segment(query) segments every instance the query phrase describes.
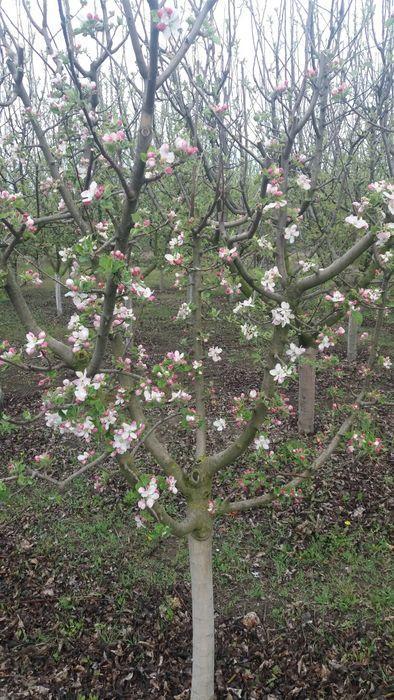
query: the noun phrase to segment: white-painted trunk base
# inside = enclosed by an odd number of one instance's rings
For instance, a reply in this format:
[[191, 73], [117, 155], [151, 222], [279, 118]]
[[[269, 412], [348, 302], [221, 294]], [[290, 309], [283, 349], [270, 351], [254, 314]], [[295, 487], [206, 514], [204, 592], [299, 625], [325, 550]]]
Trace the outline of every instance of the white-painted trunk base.
[[212, 537], [201, 541], [189, 535], [189, 552], [192, 593], [193, 645], [192, 681], [191, 700], [214, 700], [214, 613], [212, 567]]
[[189, 273], [188, 278], [187, 292], [186, 301], [188, 304], [192, 304], [194, 300], [194, 277], [193, 273]]
[[56, 310], [57, 316], [61, 316], [63, 314], [62, 293], [62, 288], [60, 282], [60, 277], [57, 273], [55, 276], [55, 294]]
[[312, 434], [314, 431], [315, 407], [316, 381], [316, 370], [315, 365], [317, 350], [313, 347], [309, 347], [303, 355], [303, 360], [300, 365], [299, 370], [299, 395], [298, 418], [298, 429], [301, 434]]

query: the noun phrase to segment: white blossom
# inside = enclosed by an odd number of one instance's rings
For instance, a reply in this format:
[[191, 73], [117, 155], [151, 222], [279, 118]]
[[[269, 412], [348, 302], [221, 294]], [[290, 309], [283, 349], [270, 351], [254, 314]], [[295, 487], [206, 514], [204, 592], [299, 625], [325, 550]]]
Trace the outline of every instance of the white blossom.
[[318, 344], [318, 348], [321, 352], [322, 351], [329, 348], [329, 347], [333, 346], [333, 343], [327, 335], [320, 334], [322, 335], [318, 337], [320, 341]]
[[99, 186], [98, 186], [97, 182], [93, 181], [89, 184], [89, 188], [81, 193], [81, 198], [84, 204], [90, 204], [94, 198], [97, 192]]
[[376, 245], [379, 247], [384, 245], [390, 240], [391, 236], [392, 235], [390, 230], [384, 230], [377, 233], [377, 240]]
[[270, 370], [270, 373], [273, 378], [273, 380], [279, 384], [283, 383], [287, 377], [291, 376], [293, 370], [285, 365], [277, 363], [274, 368]]
[[300, 188], [306, 190], [306, 191], [311, 189], [311, 182], [309, 178], [304, 174], [300, 173], [296, 179], [297, 184]]
[[161, 403], [163, 400], [165, 396], [164, 392], [160, 391], [157, 387], [146, 387], [143, 392], [144, 397], [145, 401], [150, 402], [154, 402]]
[[177, 313], [176, 319], [179, 320], [184, 320], [190, 316], [192, 312], [191, 309], [190, 305], [187, 303], [182, 303]]
[[213, 423], [213, 425], [218, 432], [223, 432], [226, 428], [227, 427], [226, 420], [222, 418], [218, 418], [220, 419], [216, 419]]
[[134, 420], [132, 423], [128, 424], [123, 422], [121, 428], [115, 431], [114, 436], [113, 444], [114, 450], [117, 454], [123, 454], [129, 450], [130, 446], [133, 441], [137, 440], [138, 436], [138, 431], [137, 424]]
[[37, 350], [46, 348], [48, 344], [46, 340], [46, 335], [44, 331], [41, 331], [36, 337], [34, 333], [30, 332], [26, 334], [27, 342], [25, 346], [25, 350], [28, 355], [32, 355]]
[[169, 144], [165, 143], [159, 148], [160, 159], [168, 164], [170, 164], [174, 163], [175, 158], [175, 154], [171, 151], [170, 152]]
[[286, 206], [288, 201], [284, 200], [277, 200], [279, 201], [272, 202], [264, 206], [263, 211], [267, 211], [273, 209], [279, 209]]
[[275, 280], [281, 276], [281, 275], [277, 266], [274, 267], [266, 271], [265, 272], [261, 281], [263, 288], [270, 292], [273, 292], [275, 287]]
[[345, 300], [345, 296], [338, 290], [335, 290], [331, 295], [327, 294], [325, 297], [325, 299], [332, 302], [333, 303], [341, 303]]
[[302, 260], [299, 260], [298, 263], [301, 268], [303, 272], [309, 272], [314, 266], [315, 265], [311, 262], [306, 261]]
[[290, 305], [286, 302], [282, 302], [280, 306], [281, 307], [277, 307], [271, 311], [272, 317], [272, 321], [273, 325], [280, 325], [282, 328], [290, 324], [290, 321], [295, 318], [294, 314], [292, 312]]
[[109, 408], [105, 412], [101, 418], [100, 417], [100, 422], [104, 429], [104, 430], [108, 431], [112, 425], [116, 423], [117, 417], [117, 413], [114, 409]]
[[266, 436], [263, 435], [257, 436], [254, 441], [254, 446], [256, 450], [257, 451], [261, 449], [268, 450], [270, 449], [270, 441]]
[[217, 346], [213, 347], [210, 347], [208, 351], [208, 356], [213, 362], [217, 362], [221, 361], [221, 353], [223, 352], [222, 348], [221, 348]]
[[242, 302], [238, 302], [234, 308], [233, 311], [234, 315], [239, 313], [243, 310], [247, 308], [254, 308], [254, 301], [252, 297], [250, 297]]
[[142, 511], [146, 508], [152, 508], [154, 505], [156, 500], [158, 500], [160, 495], [158, 490], [156, 477], [152, 477], [149, 483], [146, 488], [142, 487], [138, 488], [138, 492], [141, 496], [141, 498], [138, 502], [138, 506]]
[[241, 331], [246, 340], [251, 340], [257, 337], [258, 335], [258, 330], [256, 325], [245, 323], [241, 326]]
[[296, 224], [292, 224], [291, 226], [285, 228], [285, 231], [284, 238], [289, 241], [290, 245], [294, 243], [297, 237], [299, 237], [300, 233], [300, 232], [297, 228]]
[[166, 477], [166, 481], [169, 491], [174, 494], [178, 493], [178, 490], [176, 486], [176, 480], [174, 476], [171, 475]]
[[305, 353], [305, 348], [296, 345], [295, 343], [291, 342], [287, 351], [286, 349], [286, 354], [289, 358], [291, 362], [296, 362], [300, 356], [304, 353]]
[[353, 226], [358, 229], [359, 229], [363, 228], [368, 229], [368, 224], [365, 220], [354, 215], [349, 215], [349, 216], [345, 218], [345, 222]]

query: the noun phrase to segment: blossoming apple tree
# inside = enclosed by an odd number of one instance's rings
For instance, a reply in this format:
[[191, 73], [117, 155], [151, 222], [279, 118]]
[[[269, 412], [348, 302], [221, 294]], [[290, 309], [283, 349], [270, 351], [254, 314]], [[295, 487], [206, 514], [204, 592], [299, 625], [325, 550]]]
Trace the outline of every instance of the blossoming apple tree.
[[[248, 130], [247, 108], [257, 93], [238, 81], [238, 111], [232, 120], [230, 93], [225, 85], [230, 71], [234, 34], [218, 48], [213, 11], [215, 0], [193, 8], [193, 14], [151, 0], [143, 7], [121, 0], [121, 11], [102, 1], [100, 14], [58, 0], [58, 18], [49, 17], [47, 4], [25, 7], [16, 30], [6, 10], [0, 10], [0, 40], [6, 66], [1, 95], [2, 113], [14, 127], [9, 132], [2, 126], [2, 184], [0, 204], [2, 284], [26, 330], [26, 344], [20, 348], [5, 338], [0, 345], [2, 368], [18, 367], [45, 376], [41, 415], [35, 416], [61, 436], [74, 435], [81, 447], [73, 472], [55, 479], [56, 455], [37, 454], [33, 465], [19, 465], [7, 478], [33, 477], [64, 491], [74, 479], [91, 471], [100, 489], [100, 467], [106, 463], [119, 470], [129, 485], [129, 503], [138, 529], [150, 528], [188, 538], [192, 587], [193, 629], [192, 699], [206, 700], [214, 697], [214, 617], [212, 575], [212, 535], [216, 518], [265, 506], [277, 498], [293, 498], [301, 483], [328, 459], [351, 424], [352, 413], [324, 449], [296, 471], [287, 483], [277, 474], [250, 498], [218, 499], [214, 480], [250, 449], [275, 464], [269, 434], [272, 412], [287, 409], [276, 389], [296, 374], [296, 367], [312, 345], [324, 351], [332, 344], [332, 328], [349, 308], [361, 300], [376, 303], [376, 293], [364, 285], [346, 295], [331, 282], [361, 260], [368, 281], [377, 258], [387, 265], [393, 190], [384, 177], [365, 186], [361, 201], [349, 206], [341, 220], [340, 251], [331, 246], [320, 255], [321, 238], [314, 238], [317, 229], [329, 234], [325, 206], [316, 193], [327, 192], [327, 182], [320, 183], [329, 89], [343, 18], [340, 9], [331, 16], [332, 57], [309, 42], [306, 65], [277, 79], [264, 110], [272, 116], [269, 145], [262, 145]], [[222, 288], [245, 341], [257, 341], [264, 325], [266, 350], [260, 386], [235, 399], [229, 416], [211, 415], [206, 374], [218, 370], [228, 357], [206, 321], [207, 304], [213, 321], [220, 318], [211, 294]], [[59, 254], [69, 270], [62, 286], [75, 309], [67, 322], [67, 339], [54, 337], [35, 320], [20, 286], [27, 275], [46, 274], [38, 258], [37, 271], [15, 270], [13, 262], [22, 250], [44, 250], [49, 225], [59, 232]], [[188, 295], [183, 296], [173, 324], [187, 328], [187, 343], [153, 359], [137, 337], [140, 310], [158, 302], [143, 267], [148, 238], [154, 254]], [[195, 445], [182, 462], [173, 456], [178, 430], [190, 435]], [[216, 450], [208, 440], [208, 425], [225, 438], [224, 449]], [[147, 450], [158, 467], [146, 474], [138, 455]], [[307, 19], [311, 38], [318, 14], [316, 4], [310, 3]], [[209, 59], [222, 51], [223, 76], [211, 74], [218, 63]], [[262, 99], [266, 99], [268, 84], [262, 79], [256, 82]], [[310, 223], [306, 215], [320, 205], [324, 212]], [[60, 229], [65, 224], [75, 238], [66, 244]], [[305, 128], [321, 119], [315, 140]], [[197, 72], [206, 51], [205, 82]], [[301, 261], [291, 251], [304, 239]], [[61, 49], [54, 41], [54, 29], [61, 28]], [[33, 85], [38, 63], [45, 77]], [[251, 253], [258, 262], [257, 269], [247, 269]], [[347, 93], [341, 82], [333, 97]], [[331, 151], [324, 168], [333, 165]], [[206, 87], [215, 78], [213, 94]], [[299, 155], [303, 145], [310, 156]]]

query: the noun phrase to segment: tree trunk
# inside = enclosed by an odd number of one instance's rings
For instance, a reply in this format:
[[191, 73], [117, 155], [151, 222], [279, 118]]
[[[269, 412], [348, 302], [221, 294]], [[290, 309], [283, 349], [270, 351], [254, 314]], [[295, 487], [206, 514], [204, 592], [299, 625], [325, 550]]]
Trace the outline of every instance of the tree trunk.
[[192, 594], [193, 646], [192, 681], [191, 700], [214, 700], [214, 613], [212, 567], [212, 535], [208, 539], [198, 540], [189, 535], [189, 552]]
[[305, 352], [299, 368], [299, 395], [298, 418], [298, 429], [300, 433], [307, 434], [312, 434], [314, 430], [315, 402], [315, 380], [316, 370], [315, 366], [316, 356], [316, 347], [308, 347]]
[[194, 277], [193, 273], [189, 273], [188, 278], [187, 293], [186, 302], [189, 304], [193, 303], [194, 299], [194, 293], [195, 295], [194, 288]]
[[55, 276], [55, 293], [56, 309], [57, 317], [62, 316], [63, 311], [62, 300], [61, 290], [60, 277], [58, 273], [56, 273]]
[[355, 362], [357, 358], [357, 344], [358, 336], [359, 324], [355, 315], [351, 312], [349, 316], [348, 324], [347, 337], [347, 362], [351, 363]]
[[370, 350], [368, 364], [371, 369], [375, 364], [377, 355], [381, 332], [383, 324], [385, 308], [387, 302], [388, 290], [388, 285], [390, 277], [390, 274], [386, 274], [383, 281], [382, 290], [382, 294], [380, 304], [377, 315], [372, 342]]

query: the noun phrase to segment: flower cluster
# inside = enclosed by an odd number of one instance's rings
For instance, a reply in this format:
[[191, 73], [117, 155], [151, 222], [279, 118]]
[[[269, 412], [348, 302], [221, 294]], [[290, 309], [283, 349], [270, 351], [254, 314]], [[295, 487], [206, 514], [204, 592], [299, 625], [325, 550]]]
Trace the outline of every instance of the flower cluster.
[[15, 202], [18, 198], [22, 197], [22, 193], [10, 193], [10, 192], [6, 190], [2, 190], [1, 192], [0, 190], [0, 204], [4, 202]]
[[89, 329], [80, 322], [80, 317], [76, 314], [72, 315], [68, 324], [68, 329], [72, 331], [71, 335], [68, 337], [68, 341], [73, 345], [73, 352], [75, 353], [83, 348], [87, 349], [90, 345], [88, 341], [89, 339]]
[[247, 341], [251, 340], [258, 337], [259, 334], [257, 326], [253, 324], [247, 323], [243, 323], [240, 328], [242, 334]]
[[261, 281], [263, 288], [270, 292], [273, 292], [275, 288], [276, 280], [281, 277], [281, 275], [277, 266], [274, 267], [266, 271], [265, 272]]
[[155, 502], [159, 499], [160, 495], [158, 488], [157, 481], [156, 477], [151, 477], [150, 481], [146, 487], [139, 487], [138, 492], [141, 497], [138, 502], [138, 506], [141, 510], [145, 510], [147, 508], [153, 508]]
[[83, 403], [86, 399], [88, 395], [88, 388], [91, 387], [96, 391], [105, 383], [105, 376], [101, 373], [97, 374], [92, 378], [87, 376], [86, 370], [82, 371], [76, 371], [76, 379], [72, 381], [67, 379], [63, 380], [63, 386], [66, 391], [69, 387], [73, 387], [75, 400], [79, 403]]
[[44, 349], [48, 346], [48, 342], [46, 340], [46, 333], [42, 330], [37, 336], [32, 332], [27, 333], [26, 336], [27, 342], [25, 346], [25, 350], [28, 355], [33, 355], [36, 351]]
[[326, 300], [331, 302], [335, 305], [337, 306], [345, 301], [345, 297], [340, 291], [336, 290], [330, 294], [326, 294], [325, 297]]
[[293, 244], [300, 234], [300, 232], [298, 229], [296, 224], [292, 224], [292, 225], [285, 228], [284, 238], [291, 244]]
[[15, 347], [10, 346], [9, 340], [4, 340], [0, 342], [0, 366], [4, 364], [4, 361], [8, 360], [12, 360], [16, 359], [18, 353]]
[[[149, 180], [153, 173], [152, 171], [157, 167], [157, 160], [159, 159], [164, 166], [164, 172], [170, 176], [173, 172], [172, 166], [175, 160], [175, 154], [168, 143], [164, 143], [159, 147], [158, 151], [153, 150], [152, 148], [147, 152], [146, 167], [149, 172], [146, 175]], [[174, 144], [174, 148], [176, 151], [180, 151], [189, 156], [195, 155], [198, 151], [198, 147], [190, 145], [188, 141], [179, 136], [175, 138]]]
[[282, 384], [288, 377], [292, 375], [292, 368], [281, 364], [277, 363], [274, 368], [270, 370], [269, 374], [273, 377], [273, 381], [277, 382], [278, 384]]
[[256, 437], [253, 444], [256, 451], [263, 450], [261, 449], [269, 451], [270, 447], [270, 440], [263, 434], [257, 437]]
[[87, 206], [91, 204], [93, 200], [100, 200], [104, 193], [104, 189], [105, 189], [103, 185], [99, 185], [94, 180], [90, 184], [88, 189], [82, 192], [81, 191], [81, 195], [82, 203]]
[[35, 271], [31, 269], [29, 269], [22, 273], [21, 272], [21, 277], [24, 281], [29, 282], [33, 284], [33, 286], [38, 287], [42, 285], [43, 281], [40, 276], [39, 272]]
[[344, 81], [337, 86], [332, 89], [331, 94], [333, 97], [344, 95], [349, 89], [349, 87]]
[[229, 107], [230, 106], [226, 103], [222, 103], [222, 104], [211, 105], [213, 106], [211, 108], [213, 112], [217, 114], [221, 114], [227, 111]]
[[115, 132], [105, 133], [102, 138], [103, 142], [108, 143], [114, 143], [121, 142], [126, 140], [126, 134], [124, 130], [121, 129]]
[[218, 272], [218, 276], [220, 280], [220, 284], [224, 289], [226, 295], [230, 296], [236, 294], [234, 295], [239, 295], [241, 292], [241, 284], [239, 283], [235, 283], [235, 284], [230, 282], [223, 276], [219, 273]]
[[302, 189], [306, 191], [310, 190], [311, 188], [311, 183], [310, 179], [304, 174], [302, 173], [297, 176], [296, 181], [298, 186]]
[[278, 182], [275, 182], [273, 185], [270, 181], [267, 185], [266, 191], [266, 195], [269, 196], [281, 197], [283, 195], [283, 191], [281, 190]]
[[208, 356], [214, 363], [221, 361], [222, 357], [221, 358], [221, 353], [223, 352], [222, 348], [221, 348], [217, 346], [213, 346], [215, 347], [210, 347], [208, 351]]
[[286, 206], [288, 201], [284, 200], [279, 200], [265, 205], [263, 210], [266, 211], [273, 209], [279, 209]]
[[184, 320], [190, 316], [192, 312], [190, 304], [186, 303], [182, 303], [178, 310], [176, 317], [175, 316], [176, 320]]
[[198, 153], [198, 146], [192, 146], [184, 137], [179, 136], [175, 138], [174, 146], [175, 144], [175, 149], [184, 153], [189, 156], [194, 155]]
[[350, 215], [345, 218], [345, 222], [353, 226], [358, 229], [368, 229], [369, 225], [368, 224], [365, 220], [360, 217], [354, 215]]
[[28, 213], [24, 213], [23, 216], [23, 222], [28, 231], [32, 232], [30, 233], [35, 233], [37, 230], [37, 226], [36, 228], [34, 220]]
[[169, 6], [165, 6], [157, 9], [157, 14], [159, 21], [156, 25], [157, 30], [163, 34], [167, 39], [172, 35], [176, 35], [180, 27], [178, 14], [175, 9]]
[[136, 421], [132, 421], [132, 423], [127, 423], [123, 422], [121, 428], [114, 430], [114, 438], [112, 444], [115, 454], [124, 454], [129, 450], [132, 443], [138, 439], [144, 428], [143, 424], [138, 428]]
[[280, 325], [282, 328], [290, 324], [291, 320], [295, 318], [295, 317], [288, 302], [282, 302], [280, 306], [275, 308], [271, 310], [272, 318], [272, 325]]
[[335, 344], [333, 340], [330, 336], [323, 334], [325, 333], [320, 333], [316, 341], [319, 351], [323, 351], [329, 348], [334, 346]]
[[233, 310], [233, 313], [236, 314], [236, 315], [249, 308], [254, 308], [254, 301], [252, 297], [249, 297], [249, 298], [237, 303]]
[[220, 418], [213, 421], [213, 425], [218, 432], [222, 432], [226, 429], [227, 425], [226, 420], [222, 418]]
[[238, 258], [238, 252], [236, 247], [234, 247], [230, 249], [226, 247], [220, 247], [218, 253], [220, 258], [225, 260], [227, 263], [231, 263], [237, 256]]
[[296, 345], [295, 343], [291, 342], [289, 346], [288, 350], [286, 350], [286, 354], [289, 358], [290, 362], [296, 362], [305, 352], [305, 348]]
[[184, 258], [181, 253], [177, 252], [174, 254], [168, 253], [164, 256], [168, 263], [173, 266], [178, 266], [183, 264]]
[[133, 282], [130, 287], [130, 291], [134, 294], [139, 298], [148, 301], [154, 301], [155, 299], [154, 291], [150, 288], [141, 283]]
[[168, 487], [168, 490], [175, 495], [176, 494], [178, 493], [178, 490], [176, 486], [176, 480], [174, 476], [171, 475], [166, 477], [166, 483]]
[[366, 288], [359, 288], [358, 292], [360, 296], [365, 302], [370, 303], [375, 303], [380, 299], [381, 295], [381, 290], [377, 289]]

